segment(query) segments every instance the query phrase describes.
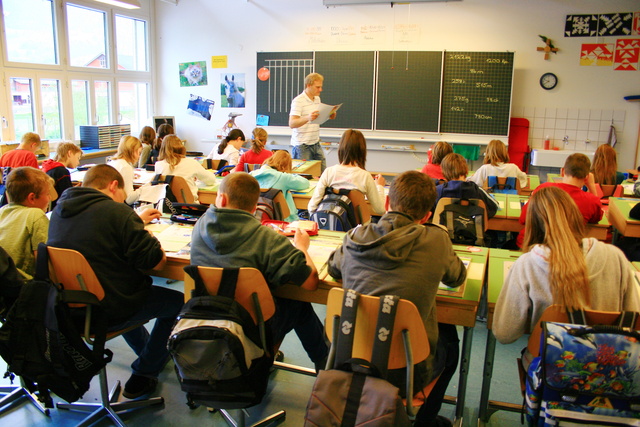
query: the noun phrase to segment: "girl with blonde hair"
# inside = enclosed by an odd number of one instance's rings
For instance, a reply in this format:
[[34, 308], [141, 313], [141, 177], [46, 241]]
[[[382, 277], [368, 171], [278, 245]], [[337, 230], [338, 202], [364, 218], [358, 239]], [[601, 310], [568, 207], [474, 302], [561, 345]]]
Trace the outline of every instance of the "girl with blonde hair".
[[479, 187], [484, 187], [486, 181], [489, 176], [506, 177], [516, 177], [519, 181], [522, 188], [527, 187], [528, 182], [527, 175], [515, 164], [509, 162], [510, 160], [507, 147], [502, 141], [496, 139], [490, 141], [485, 151], [484, 164], [467, 180], [475, 182]]
[[268, 138], [267, 132], [262, 128], [255, 128], [252, 133], [253, 137], [251, 143], [251, 149], [240, 156], [235, 171], [244, 171], [244, 164], [263, 164], [265, 160], [266, 160], [274, 154], [265, 148]]
[[[640, 296], [636, 279], [630, 264], [622, 252], [616, 247], [585, 236], [584, 220], [577, 206], [568, 193], [556, 187], [545, 187], [533, 193], [528, 206], [523, 249], [525, 253], [518, 258], [510, 268], [496, 305], [493, 323], [493, 332], [497, 340], [504, 344], [513, 342], [526, 333], [530, 333], [546, 308], [553, 304], [559, 304], [571, 311], [586, 308], [607, 311], [640, 311]], [[533, 356], [527, 352], [523, 355], [523, 363], [527, 368]]]
[[140, 194], [140, 189], [134, 190], [134, 165], [138, 163], [139, 158], [142, 151], [142, 144], [140, 140], [133, 136], [123, 136], [120, 140], [116, 155], [112, 157], [108, 164], [116, 169], [122, 175], [124, 182], [124, 189], [126, 196], [125, 202], [130, 205], [138, 201]]
[[299, 191], [306, 190], [309, 186], [308, 180], [298, 175], [291, 174], [292, 166], [292, 161], [290, 153], [285, 150], [278, 150], [270, 157], [266, 159], [260, 169], [250, 172], [257, 180], [261, 188], [273, 188], [280, 189], [283, 193], [290, 211], [290, 215], [283, 220], [290, 222], [299, 219], [296, 206], [290, 191]]
[[155, 164], [155, 174], [167, 175], [182, 176], [187, 182], [197, 203], [198, 197], [198, 188], [196, 184], [197, 179], [206, 185], [214, 185], [217, 181], [214, 173], [206, 170], [199, 162], [192, 158], [186, 158], [186, 149], [181, 139], [175, 134], [164, 136], [159, 154], [159, 160]]
[[591, 170], [594, 176], [595, 182], [602, 185], [616, 185], [621, 184], [624, 180], [624, 174], [617, 171], [617, 154], [614, 148], [607, 144], [603, 144], [598, 147], [595, 152]]

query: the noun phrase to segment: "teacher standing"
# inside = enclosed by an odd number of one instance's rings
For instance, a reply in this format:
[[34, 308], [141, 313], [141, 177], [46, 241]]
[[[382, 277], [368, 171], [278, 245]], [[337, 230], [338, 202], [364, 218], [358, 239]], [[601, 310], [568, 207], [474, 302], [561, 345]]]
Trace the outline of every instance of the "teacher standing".
[[[292, 148], [292, 157], [296, 159], [315, 160], [321, 160], [321, 170], [324, 171], [326, 167], [326, 160], [321, 146], [319, 140], [319, 124], [310, 123], [318, 117], [319, 113], [318, 108], [321, 102], [319, 95], [322, 91], [324, 77], [317, 73], [311, 73], [305, 77], [305, 89], [301, 94], [294, 98], [291, 105], [289, 121], [289, 127], [293, 129], [291, 141]], [[330, 115], [330, 119], [335, 119], [336, 113]]]

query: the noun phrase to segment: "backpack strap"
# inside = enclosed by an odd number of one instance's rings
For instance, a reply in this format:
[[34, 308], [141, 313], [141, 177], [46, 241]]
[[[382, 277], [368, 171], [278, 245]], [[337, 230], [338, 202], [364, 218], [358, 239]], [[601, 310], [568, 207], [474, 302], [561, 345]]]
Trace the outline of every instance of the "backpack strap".
[[341, 315], [339, 320], [340, 324], [338, 336], [333, 338], [336, 342], [336, 354], [333, 369], [339, 369], [342, 364], [351, 358], [356, 322], [356, 317], [359, 297], [359, 293], [351, 289], [347, 289], [344, 294]]
[[[239, 273], [239, 268], [223, 268], [222, 276], [217, 295], [227, 297], [233, 299], [235, 298], [235, 293], [237, 280]], [[190, 265], [183, 268], [186, 273], [194, 280], [195, 288], [192, 292], [192, 297], [210, 296], [202, 279], [198, 270], [198, 266], [194, 265]]]
[[388, 369], [388, 362], [391, 346], [391, 342], [397, 307], [400, 297], [393, 295], [385, 295], [380, 298], [380, 303], [373, 348], [372, 350], [371, 363], [376, 366], [380, 374], [381, 378], [386, 378]]
[[476, 245], [481, 246], [485, 245], [484, 244], [484, 215], [475, 215], [475, 221], [476, 241]]
[[454, 231], [454, 212], [450, 210], [447, 210], [445, 206], [444, 214], [445, 212], [445, 224], [450, 240], [453, 240], [455, 236]]
[[156, 174], [151, 181], [151, 185], [156, 185], [160, 183], [161, 174]]
[[497, 176], [488, 176], [487, 179], [487, 187], [493, 190], [498, 189], [499, 185], [498, 183]]
[[629, 328], [634, 329], [635, 325], [640, 314], [638, 312], [622, 311], [617, 321], [618, 326], [622, 328]]
[[568, 315], [570, 323], [578, 325], [587, 325], [586, 317], [584, 311], [585, 310], [579, 309], [581, 310], [577, 310], [570, 312], [568, 312]]
[[47, 246], [44, 242], [40, 242], [37, 249], [36, 260], [36, 270], [34, 278], [38, 280], [50, 280], [49, 265], [49, 258], [48, 253]]

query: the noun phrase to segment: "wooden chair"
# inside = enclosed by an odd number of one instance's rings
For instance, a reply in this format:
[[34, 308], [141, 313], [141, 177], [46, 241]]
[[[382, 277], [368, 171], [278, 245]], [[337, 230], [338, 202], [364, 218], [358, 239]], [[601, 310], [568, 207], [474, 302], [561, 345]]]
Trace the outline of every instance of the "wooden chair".
[[[53, 281], [63, 284], [64, 288], [68, 290], [83, 290], [93, 293], [100, 301], [106, 296], [103, 288], [90, 265], [83, 255], [77, 251], [47, 246]], [[117, 425], [121, 426], [125, 425], [117, 413], [155, 405], [162, 405], [165, 400], [161, 397], [117, 402], [120, 391], [120, 380], [109, 393], [105, 366], [99, 373], [100, 393], [101, 401], [97, 403], [57, 403], [57, 408], [73, 410], [92, 413], [77, 425], [80, 426], [89, 426], [107, 415]], [[87, 306], [85, 310], [85, 325], [83, 335], [84, 340], [91, 345], [93, 341], [90, 330], [91, 320], [91, 307]], [[142, 325], [141, 324], [125, 329], [107, 333], [107, 341], [125, 333]]]
[[[170, 189], [174, 196], [177, 200], [177, 203], [181, 203], [194, 204], [195, 200], [192, 192], [185, 178], [180, 176], [162, 175], [157, 179], [158, 183], [167, 183]], [[156, 181], [154, 177], [153, 183]], [[168, 178], [170, 176], [173, 178]]]
[[263, 165], [259, 164], [254, 164], [244, 163], [244, 171], [247, 173], [249, 173], [254, 170], [259, 169]]
[[205, 169], [216, 170], [216, 171], [221, 168], [225, 166], [226, 166], [227, 162], [226, 160], [214, 159], [208, 159], [208, 158], [202, 160], [202, 164]]
[[[407, 411], [410, 417], [415, 416], [414, 407], [428, 396], [436, 382], [437, 378], [416, 394], [413, 389], [414, 365], [426, 359], [430, 353], [430, 347], [424, 324], [416, 306], [410, 301], [401, 299], [398, 304], [391, 342], [391, 347], [388, 364], [388, 369], [394, 369], [407, 368], [406, 396], [414, 396], [413, 400], [408, 398], [405, 403]], [[380, 297], [360, 295], [358, 305], [354, 338], [352, 357], [370, 360], [373, 347], [380, 302]], [[341, 288], [331, 288], [327, 302], [325, 329], [332, 344], [327, 364], [327, 369], [333, 366], [336, 350], [334, 343], [334, 337], [338, 331], [345, 290]]]
[[597, 195], [600, 199], [603, 205], [609, 205], [609, 197], [622, 197], [624, 188], [620, 185], [613, 185], [599, 184], [597, 183], [595, 184]]
[[[265, 322], [275, 314], [275, 304], [270, 290], [261, 272], [254, 268], [240, 268], [236, 285], [235, 298], [238, 303], [246, 309], [260, 329], [264, 347], [266, 347]], [[198, 271], [209, 294], [216, 295], [222, 278], [223, 268], [218, 268], [198, 266]], [[246, 409], [241, 409], [238, 420], [234, 420], [227, 409], [217, 408], [228, 424], [233, 427], [245, 427]], [[265, 426], [277, 421], [283, 421], [286, 415], [285, 411], [281, 410], [252, 425], [252, 427]], [[184, 285], [185, 302], [191, 298], [191, 294], [195, 287], [195, 282], [189, 274], [185, 274]]]
[[[495, 188], [488, 185], [489, 177], [484, 180], [483, 188], [488, 192], [507, 192], [500, 190], [504, 190], [507, 185], [507, 179], [510, 177], [499, 177], [495, 176], [497, 182], [496, 186], [499, 191], [495, 191]], [[512, 190], [519, 195], [523, 193], [522, 190], [519, 179], [515, 176], [515, 186]]]
[[[291, 213], [291, 212], [284, 195], [282, 191], [279, 191], [277, 195], [273, 198], [274, 216], [275, 216], [274, 220], [280, 220], [284, 221]], [[260, 188], [261, 195], [267, 192], [271, 189], [265, 188]]]
[[[440, 218], [445, 206], [454, 203], [459, 203], [464, 205], [467, 201], [459, 199], [447, 197], [442, 197], [438, 202], [435, 209], [434, 214], [432, 217], [432, 222], [445, 228], [446, 230], [446, 224], [441, 222]], [[484, 245], [484, 234], [488, 229], [489, 224], [489, 220], [486, 207], [483, 201], [479, 199], [469, 199], [472, 201], [484, 210], [482, 236], [480, 236]]]

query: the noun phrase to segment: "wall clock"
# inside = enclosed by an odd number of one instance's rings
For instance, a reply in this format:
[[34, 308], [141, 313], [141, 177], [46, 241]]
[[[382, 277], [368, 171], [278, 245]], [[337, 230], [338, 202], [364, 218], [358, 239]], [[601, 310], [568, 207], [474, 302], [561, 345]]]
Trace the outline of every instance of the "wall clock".
[[540, 84], [542, 88], [546, 90], [550, 90], [556, 87], [558, 80], [557, 76], [554, 74], [549, 72], [542, 75], [540, 79]]

